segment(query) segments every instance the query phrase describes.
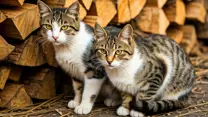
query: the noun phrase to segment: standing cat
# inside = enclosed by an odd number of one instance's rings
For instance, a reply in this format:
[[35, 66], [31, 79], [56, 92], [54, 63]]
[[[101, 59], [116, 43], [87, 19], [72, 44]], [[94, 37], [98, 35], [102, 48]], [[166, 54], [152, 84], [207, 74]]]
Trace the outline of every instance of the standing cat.
[[[41, 35], [46, 38], [50, 42], [52, 43], [55, 50], [55, 56], [58, 63], [61, 68], [66, 72], [72, 76], [72, 80], [74, 92], [75, 92], [75, 96], [73, 100], [69, 101], [68, 106], [70, 108], [75, 108], [75, 113], [80, 114], [88, 114], [91, 110], [93, 106], [95, 100], [105, 79], [105, 73], [103, 67], [93, 67], [99, 63], [94, 60], [92, 48], [93, 36], [93, 28], [85, 24], [79, 20], [79, 3], [77, 2], [73, 3], [70, 7], [66, 9], [62, 8], [56, 8], [52, 9], [42, 1], [38, 0], [38, 4], [40, 12], [42, 29], [41, 30]], [[113, 98], [117, 98], [117, 93], [109, 90], [111, 85], [107, 84], [105, 90], [111, 93], [110, 98], [105, 99], [105, 104], [108, 106], [113, 106], [119, 104], [118, 100], [113, 100]]]
[[189, 59], [186, 55], [183, 49], [174, 41], [166, 36], [156, 35], [152, 35], [145, 38], [141, 39], [137, 37], [133, 36], [133, 30], [131, 25], [127, 24], [122, 30], [116, 29], [113, 30], [108, 28], [104, 29], [97, 23], [94, 30], [95, 36], [95, 42], [94, 46], [98, 59], [104, 66], [108, 76], [113, 85], [122, 92], [123, 103], [117, 110], [117, 115], [127, 115], [129, 114], [133, 117], [140, 117], [146, 114], [172, 110], [172, 109], [183, 108], [189, 104], [188, 96], [192, 89], [194, 83], [195, 77], [194, 69]]

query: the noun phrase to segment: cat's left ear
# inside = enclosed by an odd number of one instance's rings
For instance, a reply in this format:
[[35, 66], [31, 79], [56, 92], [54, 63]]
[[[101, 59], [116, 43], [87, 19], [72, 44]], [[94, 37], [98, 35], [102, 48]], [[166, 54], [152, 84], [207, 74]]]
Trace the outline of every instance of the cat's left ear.
[[128, 25], [125, 25], [123, 29], [121, 31], [118, 36], [118, 40], [119, 39], [128, 44], [131, 44], [133, 40], [133, 29], [131, 25], [130, 24], [126, 24]]
[[100, 26], [101, 25], [97, 23], [95, 24], [94, 33], [94, 38], [96, 41], [104, 39], [107, 37], [107, 33], [106, 33], [105, 29], [104, 29]]
[[69, 7], [70, 8], [67, 8], [65, 12], [71, 15], [75, 16], [75, 19], [78, 19], [79, 15], [79, 8], [80, 10], [79, 6], [79, 2], [75, 1], [77, 2], [72, 3]]

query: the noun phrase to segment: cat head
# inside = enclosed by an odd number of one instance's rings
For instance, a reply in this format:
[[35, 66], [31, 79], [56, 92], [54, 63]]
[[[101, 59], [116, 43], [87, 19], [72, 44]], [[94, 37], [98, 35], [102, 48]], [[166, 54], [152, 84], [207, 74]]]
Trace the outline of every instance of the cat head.
[[66, 43], [72, 39], [78, 32], [80, 27], [79, 14], [79, 4], [78, 2], [74, 2], [72, 5], [65, 9], [63, 8], [57, 8], [51, 9], [50, 7], [40, 0], [38, 0], [38, 4], [41, 20], [41, 27], [42, 27], [41, 31], [41, 35], [47, 38], [47, 40], [51, 42], [56, 45], [58, 45]]
[[131, 59], [134, 53], [135, 46], [135, 42], [133, 38], [133, 29], [130, 24], [127, 24], [116, 36], [110, 35], [113, 33], [109, 32], [109, 33], [98, 24], [95, 25], [94, 34], [94, 38], [95, 40], [94, 47], [96, 51], [96, 55], [101, 63], [106, 67], [110, 68], [114, 68], [118, 67], [126, 62], [130, 59]]

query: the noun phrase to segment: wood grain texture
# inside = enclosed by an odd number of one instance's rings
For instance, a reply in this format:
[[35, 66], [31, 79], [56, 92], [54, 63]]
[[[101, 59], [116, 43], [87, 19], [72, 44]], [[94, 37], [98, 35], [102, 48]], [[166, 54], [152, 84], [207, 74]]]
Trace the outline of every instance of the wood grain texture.
[[22, 66], [12, 65], [11, 68], [11, 70], [9, 74], [9, 79], [13, 81], [18, 82], [21, 76], [23, 69], [23, 67]]
[[83, 22], [84, 22], [89, 25], [93, 27], [94, 27], [96, 22], [98, 22], [98, 21], [100, 17], [98, 16], [91, 15], [87, 15], [83, 20]]
[[8, 57], [8, 61], [15, 64], [25, 66], [38, 66], [42, 65], [46, 63], [46, 60], [45, 59], [42, 51], [39, 44], [36, 42], [35, 41], [37, 37], [37, 36], [32, 35], [28, 37], [27, 40], [26, 39], [23, 43], [17, 44], [15, 45], [15, 49]]
[[167, 34], [170, 38], [174, 39], [177, 43], [180, 43], [182, 41], [183, 37], [183, 30], [182, 26], [175, 26], [173, 27], [169, 27], [166, 32], [167, 32]]
[[159, 8], [155, 7], [145, 7], [138, 17], [136, 18], [137, 26], [139, 26], [142, 31], [150, 33], [162, 34], [166, 34], [166, 30], [168, 27], [170, 23], [169, 22], [169, 21], [166, 16], [163, 10]]
[[162, 8], [167, 1], [170, 1], [168, 0], [147, 0], [147, 4], [145, 5], [150, 6], [161, 8]]
[[25, 0], [0, 0], [0, 5], [4, 5], [15, 6], [19, 6], [23, 5], [23, 4]]
[[0, 36], [0, 60], [2, 60], [6, 58], [15, 48], [14, 46], [7, 43], [1, 35]]
[[31, 105], [33, 103], [32, 101], [26, 92], [24, 88], [24, 85], [19, 84], [7, 83], [3, 91], [0, 92], [1, 102], [0, 107], [9, 108], [9, 109], [14, 108], [23, 108], [23, 107]]
[[23, 76], [25, 88], [29, 96], [33, 98], [40, 99], [49, 99], [55, 96], [56, 95], [55, 78], [55, 73], [54, 69], [50, 68], [34, 68], [32, 69], [28, 69], [24, 75]]
[[185, 5], [182, 0], [169, 0], [164, 7], [165, 8], [163, 8], [166, 15], [168, 19], [171, 23], [175, 23], [179, 25], [184, 25], [186, 17], [186, 12]]
[[11, 72], [11, 67], [9, 66], [1, 65], [0, 68], [0, 89], [4, 89], [6, 82], [9, 76], [10, 70]]
[[80, 0], [81, 4], [82, 2], [83, 4], [87, 10], [89, 10], [91, 6], [93, 0]]
[[13, 38], [13, 39], [17, 39], [24, 40], [29, 34], [35, 30], [40, 26], [39, 23], [40, 19], [39, 18], [39, 13], [37, 5], [35, 5], [26, 3], [20, 7], [10, 7], [0, 8], [0, 9], [7, 17], [7, 18], [4, 22], [0, 24], [0, 31], [3, 36]]
[[[93, 16], [97, 16], [100, 18], [97, 18], [97, 22], [103, 27], [107, 26], [114, 17], [116, 14], [117, 13], [115, 5], [112, 0], [104, 0], [106, 1], [100, 0], [96, 0], [96, 2], [95, 0], [91, 6], [90, 10], [88, 11], [88, 15]], [[106, 8], [109, 11], [107, 12], [106, 13]]]
[[5, 19], [6, 21], [6, 16], [0, 11], [0, 23], [4, 21]]

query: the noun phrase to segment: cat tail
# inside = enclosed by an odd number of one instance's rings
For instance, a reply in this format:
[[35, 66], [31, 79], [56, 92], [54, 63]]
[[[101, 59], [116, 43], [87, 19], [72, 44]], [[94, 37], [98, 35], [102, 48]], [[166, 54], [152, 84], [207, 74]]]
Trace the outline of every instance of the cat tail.
[[192, 100], [189, 99], [185, 99], [187, 100], [167, 100], [151, 101], [141, 101], [139, 100], [135, 101], [133, 100], [130, 104], [131, 109], [133, 109], [133, 110], [141, 112], [145, 114], [155, 114], [157, 113], [170, 111], [172, 110], [184, 108], [190, 105], [190, 101]]

